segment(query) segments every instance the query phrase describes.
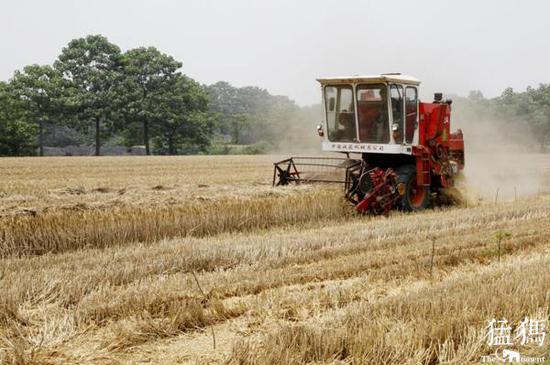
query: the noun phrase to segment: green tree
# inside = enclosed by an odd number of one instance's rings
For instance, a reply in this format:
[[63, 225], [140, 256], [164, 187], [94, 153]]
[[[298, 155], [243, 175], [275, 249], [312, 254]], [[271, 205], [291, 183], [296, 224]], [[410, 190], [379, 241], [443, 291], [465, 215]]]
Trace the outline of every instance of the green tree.
[[246, 113], [234, 113], [229, 116], [227, 123], [229, 131], [231, 138], [231, 143], [238, 144], [242, 143], [242, 135], [250, 132], [250, 128], [252, 123], [250, 119], [252, 116]]
[[262, 133], [266, 131], [266, 124], [271, 95], [265, 90], [255, 87], [248, 87], [236, 88], [225, 82], [219, 82], [208, 87], [208, 91], [211, 98], [210, 110], [215, 115], [217, 132], [223, 135], [231, 138], [231, 142], [236, 144], [257, 142]]
[[[225, 137], [230, 138], [233, 144], [243, 144], [268, 143], [272, 145], [287, 142], [293, 137], [292, 132], [296, 130], [296, 123], [301, 122], [303, 118], [300, 108], [288, 97], [271, 95], [267, 90], [251, 86], [236, 88], [225, 82], [219, 82], [208, 87], [211, 98], [210, 110], [216, 117], [215, 131]], [[313, 124], [318, 123], [318, 119]]]
[[[266, 139], [271, 140], [272, 125], [270, 125], [270, 120], [272, 108], [274, 104], [274, 97], [265, 90], [257, 87], [247, 86], [238, 89], [238, 96], [242, 105], [241, 108], [247, 116], [244, 120], [240, 120], [242, 126], [239, 133], [239, 141], [235, 143], [250, 144], [255, 143]], [[232, 126], [237, 127], [240, 123], [235, 123], [232, 119]], [[235, 130], [233, 133], [236, 134]]]
[[528, 115], [528, 119], [533, 135], [539, 146], [540, 151], [544, 153], [546, 144], [550, 138], [550, 85], [540, 84], [538, 88], [534, 88], [528, 87], [526, 93], [524, 100], [526, 100]]
[[208, 111], [209, 96], [205, 89], [195, 81], [183, 75], [179, 75], [171, 86], [165, 88], [161, 93], [157, 93], [156, 103], [150, 112], [154, 119], [154, 131], [157, 147], [171, 155], [177, 154], [181, 148], [186, 147], [193, 151], [204, 150], [209, 143], [212, 132], [212, 119]]
[[44, 155], [44, 127], [45, 123], [56, 123], [62, 115], [63, 105], [63, 85], [64, 81], [58, 71], [49, 66], [30, 65], [25, 67], [22, 71], [16, 71], [10, 83], [12, 90], [24, 112], [25, 117], [28, 122], [34, 123], [38, 126], [39, 134], [38, 140], [40, 157]]
[[25, 119], [24, 110], [19, 101], [12, 91], [10, 85], [4, 82], [0, 82], [0, 156], [10, 156], [33, 155], [35, 150], [36, 130], [37, 128], [35, 124], [27, 123]]
[[214, 121], [214, 128], [216, 132], [222, 136], [230, 136], [235, 141], [235, 132], [232, 125], [232, 119], [235, 114], [240, 114], [244, 113], [244, 109], [241, 105], [238, 93], [238, 89], [223, 81], [221, 81], [207, 87], [210, 98], [209, 110], [212, 114]]
[[550, 137], [550, 85], [541, 84], [538, 88], [528, 87], [525, 92], [515, 92], [512, 88], [508, 88], [502, 93], [500, 97], [493, 99], [488, 108], [492, 105], [492, 110], [503, 120], [511, 120], [514, 126], [522, 126], [523, 133], [536, 142], [540, 151], [544, 151]]
[[70, 103], [73, 107], [76, 127], [82, 131], [87, 132], [90, 124], [94, 126], [95, 136], [95, 154], [100, 155], [102, 137], [106, 137], [113, 132], [118, 116], [118, 111], [123, 102], [119, 86], [121, 81], [122, 73], [121, 53], [119, 47], [111, 43], [104, 37], [100, 35], [89, 35], [88, 37], [72, 40], [63, 50], [57, 61], [54, 63], [54, 67], [61, 72], [64, 78], [69, 82], [70, 92]]
[[167, 97], [180, 75], [177, 70], [183, 65], [172, 57], [162, 53], [153, 47], [144, 48], [143, 47], [130, 50], [123, 55], [124, 73], [125, 78], [124, 83], [124, 89], [126, 92], [126, 117], [133, 122], [139, 122], [142, 126], [142, 134], [147, 156], [150, 154], [150, 142], [152, 125], [155, 121], [162, 120], [158, 112], [162, 113], [162, 108], [159, 108], [159, 103]]
[[472, 90], [469, 92], [468, 99], [469, 99], [473, 101], [480, 101], [484, 99], [483, 93], [479, 90]]

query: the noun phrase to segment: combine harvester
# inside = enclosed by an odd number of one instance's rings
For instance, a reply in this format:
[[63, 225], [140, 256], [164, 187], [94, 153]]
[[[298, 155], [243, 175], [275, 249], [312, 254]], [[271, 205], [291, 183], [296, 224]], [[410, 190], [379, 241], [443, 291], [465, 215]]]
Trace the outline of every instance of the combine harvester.
[[273, 185], [286, 185], [290, 183], [319, 182], [340, 183], [344, 185], [345, 195], [360, 213], [387, 214], [393, 207], [408, 211], [415, 211], [427, 208], [433, 199], [447, 200], [446, 191], [454, 187], [456, 176], [464, 167], [464, 142], [461, 130], [450, 133], [451, 100], [443, 101], [441, 93], [436, 93], [432, 103], [420, 102], [418, 96], [419, 79], [399, 74], [383, 74], [374, 76], [356, 76], [318, 79], [322, 87], [325, 116], [325, 121], [316, 128], [322, 140], [322, 151], [346, 153], [347, 158], [324, 157], [292, 157], [274, 164]]

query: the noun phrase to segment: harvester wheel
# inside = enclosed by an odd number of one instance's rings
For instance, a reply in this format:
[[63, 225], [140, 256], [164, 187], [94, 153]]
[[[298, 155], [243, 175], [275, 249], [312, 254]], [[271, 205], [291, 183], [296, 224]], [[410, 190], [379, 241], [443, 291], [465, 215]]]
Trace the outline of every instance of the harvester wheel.
[[400, 201], [399, 206], [402, 210], [409, 211], [416, 211], [425, 209], [429, 206], [430, 196], [430, 191], [429, 187], [419, 186], [417, 185], [416, 172], [416, 167], [413, 165], [405, 165], [396, 169], [397, 179], [398, 185], [403, 183], [404, 189], [404, 193]]

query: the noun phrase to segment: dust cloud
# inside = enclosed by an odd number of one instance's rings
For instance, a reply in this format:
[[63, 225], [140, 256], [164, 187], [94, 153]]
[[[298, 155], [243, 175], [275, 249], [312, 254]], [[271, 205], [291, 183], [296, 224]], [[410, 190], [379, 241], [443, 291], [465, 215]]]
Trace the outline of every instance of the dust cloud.
[[323, 109], [321, 104], [317, 104], [311, 106], [303, 107], [296, 113], [290, 121], [288, 128], [283, 132], [283, 136], [275, 149], [271, 152], [278, 155], [299, 156], [320, 156], [328, 154], [321, 151], [321, 139], [318, 135], [316, 127], [323, 121]]
[[496, 200], [501, 201], [519, 199], [543, 193], [550, 179], [548, 167], [549, 155], [536, 152], [536, 146], [524, 124], [520, 121], [503, 121], [490, 116], [477, 113], [466, 106], [458, 106], [453, 108], [451, 125], [453, 130], [462, 129], [465, 141], [465, 162], [464, 179], [461, 184], [469, 199]]
[[[469, 103], [457, 101], [452, 106], [451, 128], [453, 132], [459, 128], [463, 130], [465, 142], [465, 168], [463, 178], [459, 182], [459, 187], [469, 200], [500, 201], [519, 199], [543, 193], [550, 193], [550, 154], [538, 153], [537, 147], [525, 125], [522, 121], [501, 120], [477, 109]], [[320, 146], [321, 141], [316, 132], [316, 126], [323, 118], [321, 104], [302, 109], [300, 114], [292, 122], [278, 146], [272, 153], [283, 156], [320, 156], [325, 155], [337, 157], [335, 153], [323, 153]]]

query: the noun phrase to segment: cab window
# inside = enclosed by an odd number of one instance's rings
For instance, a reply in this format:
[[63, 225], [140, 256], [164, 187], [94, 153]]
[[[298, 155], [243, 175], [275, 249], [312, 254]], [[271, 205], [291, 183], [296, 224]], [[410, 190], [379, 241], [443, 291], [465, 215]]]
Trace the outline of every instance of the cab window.
[[363, 84], [357, 86], [357, 104], [358, 116], [359, 138], [360, 142], [377, 143], [389, 143], [389, 123], [388, 110], [387, 89], [385, 84]]
[[412, 143], [414, 135], [415, 130], [417, 126], [418, 100], [416, 87], [410, 87], [410, 86], [406, 88], [405, 101], [406, 120], [405, 129], [405, 135], [407, 143]]
[[353, 90], [351, 86], [347, 85], [339, 85], [337, 86], [327, 86], [324, 88], [325, 98], [325, 103], [327, 123], [328, 139], [334, 142], [355, 142], [357, 138]]

